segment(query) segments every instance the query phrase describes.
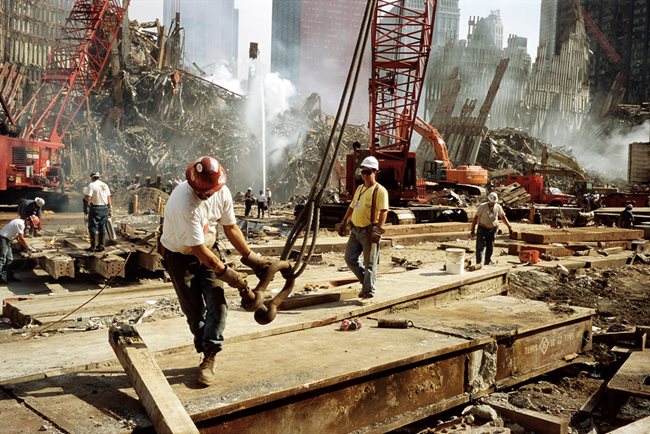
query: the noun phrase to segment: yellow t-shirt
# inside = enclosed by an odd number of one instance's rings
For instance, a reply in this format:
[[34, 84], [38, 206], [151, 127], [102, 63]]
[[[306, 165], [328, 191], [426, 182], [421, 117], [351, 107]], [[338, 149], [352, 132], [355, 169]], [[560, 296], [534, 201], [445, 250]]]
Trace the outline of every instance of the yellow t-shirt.
[[[377, 182], [372, 187], [366, 188], [363, 184], [357, 187], [350, 206], [353, 210], [351, 218], [352, 224], [357, 227], [363, 227], [371, 225], [373, 220], [376, 222], [380, 210], [388, 210], [389, 206], [388, 194], [386, 189]], [[372, 200], [375, 188], [377, 190], [375, 208], [375, 214], [374, 219], [371, 219]]]

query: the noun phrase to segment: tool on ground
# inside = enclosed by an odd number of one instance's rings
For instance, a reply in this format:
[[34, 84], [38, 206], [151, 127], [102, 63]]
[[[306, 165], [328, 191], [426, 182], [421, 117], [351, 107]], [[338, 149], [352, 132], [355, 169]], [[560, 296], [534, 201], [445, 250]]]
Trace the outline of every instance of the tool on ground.
[[382, 328], [407, 328], [414, 327], [414, 323], [412, 321], [404, 319], [377, 319], [377, 327]]

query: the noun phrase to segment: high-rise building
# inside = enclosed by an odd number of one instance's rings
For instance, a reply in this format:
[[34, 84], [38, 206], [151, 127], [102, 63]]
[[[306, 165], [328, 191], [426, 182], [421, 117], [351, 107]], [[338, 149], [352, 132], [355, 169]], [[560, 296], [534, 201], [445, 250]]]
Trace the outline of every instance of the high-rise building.
[[546, 56], [545, 62], [550, 62], [555, 49], [555, 43], [557, 20], [557, 14], [558, 0], [541, 0], [540, 24], [539, 37], [539, 45], [540, 47], [547, 43], [549, 49], [545, 50]]
[[447, 41], [457, 41], [459, 37], [459, 31], [460, 15], [459, 0], [440, 0], [437, 4], [436, 19], [435, 17], [432, 40], [432, 47], [443, 47]]
[[[579, 0], [582, 6], [601, 34], [604, 39], [599, 37], [594, 29], [587, 25], [591, 51], [589, 73], [592, 93], [595, 98], [599, 98], [608, 93], [618, 73], [623, 73], [625, 92], [623, 99], [624, 103], [636, 104], [650, 100], [650, 0]], [[555, 45], [555, 52], [558, 52], [558, 42], [570, 31], [573, 21], [571, 17], [580, 11], [574, 1], [557, 1], [556, 11], [546, 10], [546, 16], [556, 14]], [[621, 59], [617, 63], [604, 47], [604, 40], [608, 42]], [[544, 14], [541, 20], [545, 20]]]
[[39, 3], [16, 0], [5, 0], [0, 3], [0, 63], [6, 63], [21, 65], [25, 68], [25, 72], [31, 79], [36, 81], [40, 80], [41, 74], [47, 63], [49, 53], [59, 37], [72, 8], [74, 0], [51, 0]]
[[283, 77], [295, 84], [299, 82], [301, 34], [300, 30], [301, 22], [301, 0], [273, 0], [272, 11], [272, 29], [271, 52], [271, 71], [279, 73]]
[[503, 49], [503, 26], [499, 10], [492, 11], [488, 17], [471, 17], [469, 21], [467, 40], [482, 41], [487, 44], [491, 44], [498, 49]]
[[165, 25], [170, 26], [178, 12], [180, 15], [180, 24], [184, 31], [184, 56], [183, 63], [191, 70], [191, 65], [195, 63], [200, 69], [209, 73], [213, 73], [222, 65], [227, 65], [235, 76], [237, 71], [233, 71], [238, 47], [238, 11], [234, 6], [234, 0], [194, 0], [190, 1], [172, 0], [164, 0], [163, 19]]
[[[331, 113], [336, 113], [357, 39], [367, 1], [363, 0], [330, 0], [326, 2], [321, 0], [283, 0], [274, 2], [272, 37], [271, 70], [293, 81], [301, 97], [306, 97], [314, 91], [321, 95], [322, 110]], [[368, 102], [367, 81], [370, 77], [366, 66], [360, 75], [354, 99], [354, 104], [351, 122], [368, 122]], [[369, 48], [365, 57], [369, 58]]]

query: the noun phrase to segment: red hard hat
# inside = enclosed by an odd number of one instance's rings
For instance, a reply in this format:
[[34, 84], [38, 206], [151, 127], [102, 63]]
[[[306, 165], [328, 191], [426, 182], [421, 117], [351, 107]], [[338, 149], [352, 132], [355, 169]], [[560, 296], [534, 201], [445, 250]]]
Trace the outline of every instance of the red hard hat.
[[226, 173], [224, 169], [214, 157], [204, 156], [188, 165], [185, 173], [188, 183], [195, 192], [203, 194], [212, 194], [221, 189], [226, 182]]

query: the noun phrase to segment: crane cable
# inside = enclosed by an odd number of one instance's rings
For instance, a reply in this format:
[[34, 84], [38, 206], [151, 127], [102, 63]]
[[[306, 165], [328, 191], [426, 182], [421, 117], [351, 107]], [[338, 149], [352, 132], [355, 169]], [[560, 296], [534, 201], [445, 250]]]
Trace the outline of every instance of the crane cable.
[[[316, 178], [312, 186], [308, 200], [299, 214], [286, 242], [280, 258], [282, 260], [287, 260], [300, 234], [304, 233], [301, 249], [294, 265], [291, 270], [292, 278], [296, 278], [304, 271], [316, 245], [316, 240], [319, 228], [320, 210], [323, 200], [323, 195], [333, 169], [347, 123], [364, 57], [365, 48], [367, 44], [371, 21], [376, 5], [376, 0], [369, 0], [366, 5], [354, 52], [337, 112]], [[345, 112], [335, 145], [333, 145], [342, 111], [345, 106]], [[331, 150], [333, 150], [326, 173], [325, 168]], [[308, 247], [307, 256], [303, 255]], [[311, 237], [311, 242], [307, 242]]]

